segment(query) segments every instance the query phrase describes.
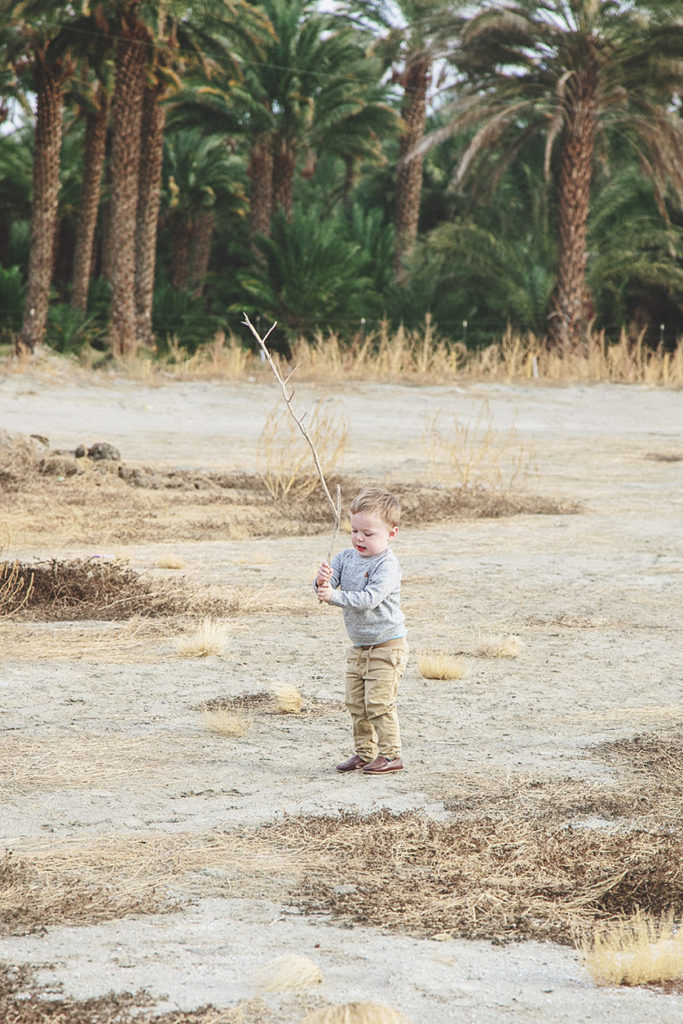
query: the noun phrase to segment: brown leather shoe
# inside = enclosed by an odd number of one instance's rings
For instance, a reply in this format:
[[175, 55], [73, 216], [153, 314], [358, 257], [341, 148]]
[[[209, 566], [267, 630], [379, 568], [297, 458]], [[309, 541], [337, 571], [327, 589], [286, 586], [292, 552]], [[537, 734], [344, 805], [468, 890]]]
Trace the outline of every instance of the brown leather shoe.
[[390, 760], [382, 755], [380, 755], [361, 769], [365, 774], [380, 774], [404, 769], [404, 766], [401, 757]]
[[363, 769], [368, 763], [356, 754], [354, 754], [347, 760], [336, 766], [337, 771], [342, 772], [348, 772], [356, 770]]

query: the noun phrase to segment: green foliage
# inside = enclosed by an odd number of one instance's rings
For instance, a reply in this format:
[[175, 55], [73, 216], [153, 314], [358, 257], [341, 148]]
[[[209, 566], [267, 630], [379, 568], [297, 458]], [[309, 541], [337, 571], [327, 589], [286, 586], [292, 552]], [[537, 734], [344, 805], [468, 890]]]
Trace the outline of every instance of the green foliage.
[[0, 267], [0, 341], [7, 343], [11, 341], [13, 336], [21, 327], [25, 290], [25, 284], [21, 270], [17, 265], [6, 268]]
[[196, 296], [190, 290], [175, 288], [170, 283], [163, 283], [155, 289], [152, 319], [154, 332], [160, 352], [168, 351], [173, 341], [177, 341], [186, 351], [193, 352], [201, 345], [210, 341], [219, 330], [228, 331], [226, 316], [212, 313], [207, 307], [205, 300]]
[[275, 217], [271, 238], [259, 237], [257, 243], [263, 259], [255, 261], [252, 270], [241, 276], [241, 283], [249, 298], [248, 309], [274, 319], [294, 334], [331, 326], [343, 329], [357, 323], [371, 303], [373, 292], [369, 254], [347, 233], [343, 220], [325, 220], [321, 208], [304, 209], [297, 206], [291, 224], [282, 213]]
[[633, 323], [636, 331], [650, 324], [649, 338], [654, 342], [660, 339], [660, 323], [665, 325], [666, 336], [672, 339], [683, 330], [683, 225], [663, 220], [657, 206], [652, 185], [633, 165], [627, 165], [612, 177], [608, 178], [596, 192], [590, 235], [589, 281], [595, 298], [598, 321], [611, 332], [616, 332], [622, 325]]
[[59, 352], [65, 354], [76, 352], [86, 345], [97, 347], [96, 342], [103, 332], [103, 327], [96, 313], [85, 314], [66, 303], [58, 303], [50, 306], [48, 312], [46, 342], [50, 347]]

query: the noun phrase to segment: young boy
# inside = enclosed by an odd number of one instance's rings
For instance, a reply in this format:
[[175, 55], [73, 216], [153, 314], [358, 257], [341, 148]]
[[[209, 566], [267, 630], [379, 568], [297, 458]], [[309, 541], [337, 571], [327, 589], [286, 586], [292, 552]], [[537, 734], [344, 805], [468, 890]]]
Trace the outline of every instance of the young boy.
[[402, 769], [400, 732], [396, 704], [398, 684], [407, 663], [409, 649], [405, 634], [405, 619], [400, 607], [400, 565], [389, 544], [399, 532], [400, 506], [396, 496], [380, 488], [367, 488], [354, 498], [350, 507], [351, 539], [352, 547], [335, 554], [331, 564], [324, 562], [319, 567], [315, 582], [319, 601], [341, 607], [347, 632], [353, 645], [348, 655], [346, 677], [346, 706], [351, 715], [355, 753], [336, 767], [339, 772], [362, 770], [365, 775], [382, 774]]

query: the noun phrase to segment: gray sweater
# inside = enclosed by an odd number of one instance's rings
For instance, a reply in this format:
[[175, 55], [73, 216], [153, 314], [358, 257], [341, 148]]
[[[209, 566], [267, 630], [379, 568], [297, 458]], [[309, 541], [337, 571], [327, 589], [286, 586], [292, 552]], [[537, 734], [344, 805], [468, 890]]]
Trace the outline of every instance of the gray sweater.
[[373, 557], [361, 556], [351, 547], [336, 554], [331, 562], [332, 576], [330, 581], [333, 591], [330, 604], [341, 607], [347, 631], [353, 645], [358, 646], [370, 645], [405, 636], [405, 619], [400, 607], [401, 569], [397, 558], [390, 548]]

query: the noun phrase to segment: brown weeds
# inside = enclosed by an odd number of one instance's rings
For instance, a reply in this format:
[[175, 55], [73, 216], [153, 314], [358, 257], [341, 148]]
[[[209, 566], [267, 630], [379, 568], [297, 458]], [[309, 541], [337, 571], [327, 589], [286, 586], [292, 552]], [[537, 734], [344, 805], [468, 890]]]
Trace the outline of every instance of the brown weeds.
[[5, 1024], [269, 1024], [273, 1020], [267, 1005], [259, 998], [243, 1001], [229, 1009], [219, 1009], [210, 1004], [191, 1011], [171, 1011], [159, 1014], [149, 1009], [152, 999], [146, 991], [116, 993], [112, 991], [105, 995], [82, 1000], [62, 995], [56, 996], [54, 984], [48, 988], [37, 983], [34, 968], [27, 966], [12, 966], [0, 963], [0, 1020]]
[[5, 596], [1, 610], [5, 616], [55, 621], [87, 619], [94, 620], [122, 620], [136, 615], [154, 617], [178, 615], [196, 607], [203, 602], [185, 588], [167, 583], [162, 586], [142, 577], [123, 562], [91, 558], [61, 561], [56, 559], [32, 563], [0, 563], [0, 578], [14, 579], [14, 583]]

